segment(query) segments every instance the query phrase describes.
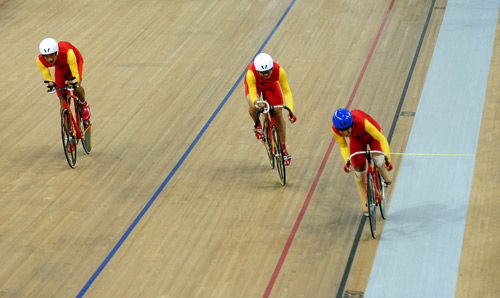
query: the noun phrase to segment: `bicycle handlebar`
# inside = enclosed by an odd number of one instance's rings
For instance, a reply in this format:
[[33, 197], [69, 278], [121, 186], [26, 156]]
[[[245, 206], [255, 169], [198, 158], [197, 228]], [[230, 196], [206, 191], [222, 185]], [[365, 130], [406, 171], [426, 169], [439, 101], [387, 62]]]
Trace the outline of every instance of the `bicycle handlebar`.
[[[259, 109], [255, 115], [255, 124], [254, 126], [256, 129], [259, 122], [259, 115], [262, 113], [267, 114], [271, 109], [276, 108], [283, 108], [287, 110], [290, 118], [293, 118], [293, 113], [291, 110], [291, 109], [284, 105], [278, 105], [272, 106], [266, 101], [261, 100], [257, 100], [256, 102], [255, 100], [255, 106], [259, 108]], [[258, 107], [257, 104], [261, 104], [261, 103], [266, 105], [266, 107], [262, 108]]]
[[48, 88], [47, 93], [54, 93], [56, 91], [56, 87], [55, 82], [44, 80], [44, 83], [49, 84], [49, 83], [53, 83], [54, 85], [51, 87], [47, 85], [46, 87]]
[[[49, 84], [47, 83], [52, 83], [55, 85], [51, 87], [47, 86], [48, 90], [46, 91], [49, 93], [53, 93], [57, 91], [61, 91], [61, 92], [66, 90], [73, 91], [78, 88], [78, 82], [73, 83], [71, 87], [67, 85], [63, 86], [65, 87], [57, 88], [55, 82], [47, 81], [45, 79], [44, 83]], [[68, 81], [75, 81], [76, 77], [72, 77], [67, 80]]]
[[55, 89], [58, 91], [63, 91], [67, 90], [72, 91], [75, 89], [73, 87], [65, 86], [64, 87], [58, 88]]
[[368, 150], [364, 151], [359, 151], [352, 154], [348, 157], [347, 164], [346, 162], [347, 167], [350, 167], [351, 158], [357, 155], [364, 154], [368, 156], [371, 156], [371, 153], [378, 153], [383, 155], [384, 157], [385, 162], [386, 166], [389, 166], [389, 163], [387, 155], [384, 152], [376, 150]]
[[[260, 109], [262, 113], [268, 113], [268, 110], [269, 112], [271, 106], [270, 105], [267, 101], [263, 100], [258, 100], [254, 102], [255, 106], [256, 107]], [[266, 107], [265, 108], [261, 108], [257, 105], [259, 104], [265, 104]]]

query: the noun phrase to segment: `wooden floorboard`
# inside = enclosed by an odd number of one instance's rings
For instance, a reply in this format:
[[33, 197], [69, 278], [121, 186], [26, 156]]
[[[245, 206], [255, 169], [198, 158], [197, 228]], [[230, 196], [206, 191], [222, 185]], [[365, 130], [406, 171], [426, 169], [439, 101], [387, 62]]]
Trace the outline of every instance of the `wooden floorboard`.
[[[0, 219], [0, 297], [75, 297], [83, 288], [86, 297], [258, 297], [264, 295], [298, 217], [314, 185], [305, 214], [272, 288], [271, 297], [332, 297], [338, 292], [361, 217], [361, 209], [352, 177], [342, 171], [343, 161], [335, 144], [323, 168], [322, 163], [332, 139], [330, 118], [335, 109], [346, 106], [357, 87], [351, 107], [366, 110], [379, 121], [385, 134], [389, 133], [432, 1], [396, 1], [359, 86], [355, 87], [391, 2], [387, 0], [349, 1], [296, 1], [280, 25], [276, 27], [291, 1], [139, 1], [101, 2], [93, 0], [54, 5], [28, 0], [0, 2], [0, 57], [4, 71], [0, 75]], [[240, 78], [249, 62], [266, 41], [264, 49], [286, 70], [294, 98], [297, 123], [287, 126], [288, 147], [293, 162], [287, 169], [287, 186], [281, 187], [276, 172], [269, 168], [262, 145], [254, 138]], [[77, 167], [71, 170], [65, 162], [60, 139], [57, 97], [46, 94], [43, 79], [35, 64], [39, 41], [48, 36], [73, 43], [85, 58], [85, 87], [93, 121], [93, 152], [87, 156], [79, 145]], [[403, 106], [403, 111], [415, 112], [447, 2], [437, 0]], [[345, 290], [364, 292], [377, 244], [364, 229]], [[470, 264], [478, 254], [481, 260], [492, 254], [468, 245], [479, 227], [468, 225], [463, 252], [474, 255], [464, 259], [457, 289], [466, 294], [488, 286], [490, 282], [474, 283], [468, 277], [482, 271]], [[498, 166], [486, 168], [499, 139], [482, 134], [493, 126], [482, 126], [475, 173], [494, 173]], [[392, 152], [404, 152], [413, 117], [400, 116], [391, 142]], [[487, 119], [496, 119], [495, 88], [491, 87], [485, 106]], [[486, 208], [471, 207], [468, 222], [482, 216]], [[202, 130], [224, 99], [224, 105], [206, 129]], [[480, 197], [485, 188], [475, 185], [473, 193]], [[394, 154], [395, 178], [401, 157]], [[490, 86], [499, 71], [492, 67]], [[489, 189], [495, 189], [497, 180], [484, 178], [492, 183]], [[94, 281], [91, 276], [106, 262]], [[493, 277], [499, 269], [488, 267]], [[137, 219], [129, 235], [125, 233]], [[156, 195], [163, 182], [167, 185]]]

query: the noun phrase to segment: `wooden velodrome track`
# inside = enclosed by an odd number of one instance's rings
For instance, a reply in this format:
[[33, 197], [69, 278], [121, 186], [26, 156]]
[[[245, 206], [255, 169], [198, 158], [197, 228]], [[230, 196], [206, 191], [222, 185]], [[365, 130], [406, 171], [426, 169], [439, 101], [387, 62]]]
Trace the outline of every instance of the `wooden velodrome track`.
[[[291, 1], [108, 1], [53, 2], [27, 1], [0, 1], [0, 56], [2, 63], [0, 85], [0, 297], [261, 297], [327, 297], [340, 296], [361, 297], [367, 282], [378, 242], [370, 237], [366, 225], [358, 242], [356, 236], [362, 213], [352, 177], [343, 173], [338, 145], [331, 146], [330, 116], [338, 107], [362, 108], [379, 121], [387, 137], [393, 123], [397, 123], [391, 134], [391, 151], [403, 153], [446, 6], [446, 0], [397, 0], [381, 32], [381, 27], [392, 0], [342, 1], [296, 1], [280, 23]], [[495, 297], [499, 292], [498, 216], [499, 148], [499, 34], [497, 30], [479, 143], [457, 287], [457, 297]], [[268, 168], [263, 146], [253, 136], [241, 79], [243, 71], [262, 45], [286, 70], [294, 98], [298, 122], [288, 126], [288, 147], [293, 158], [285, 188], [279, 184], [277, 174]], [[93, 120], [93, 152], [87, 156], [80, 147], [77, 169], [69, 169], [62, 152], [59, 129], [58, 103], [55, 95], [47, 95], [35, 62], [39, 41], [48, 36], [74, 43], [86, 58], [84, 82]], [[395, 183], [401, 154], [393, 156]], [[348, 258], [356, 245], [354, 259]], [[402, 109], [397, 109], [404, 93]], [[412, 68], [416, 51], [420, 53]]]

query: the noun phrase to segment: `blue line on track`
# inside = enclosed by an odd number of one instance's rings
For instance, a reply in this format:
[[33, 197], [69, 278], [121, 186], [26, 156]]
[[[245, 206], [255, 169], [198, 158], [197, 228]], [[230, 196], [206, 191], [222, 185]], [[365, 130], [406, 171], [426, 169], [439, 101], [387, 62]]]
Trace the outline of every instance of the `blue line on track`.
[[[177, 171], [186, 159], [194, 147], [198, 142], [220, 111], [234, 91], [245, 75], [246, 67], [240, 75], [235, 83], [219, 105], [183, 155], [157, 190], [129, 227], [98, 268], [80, 291], [76, 297], [83, 297], [93, 283], [118, 250], [122, 245], [139, 222], [143, 217]], [[282, 22], [296, 1], [297, 0], [293, 0], [284, 13], [276, 25], [268, 36], [251, 61], [254, 59], [257, 54], [261, 52], [275, 32]]]

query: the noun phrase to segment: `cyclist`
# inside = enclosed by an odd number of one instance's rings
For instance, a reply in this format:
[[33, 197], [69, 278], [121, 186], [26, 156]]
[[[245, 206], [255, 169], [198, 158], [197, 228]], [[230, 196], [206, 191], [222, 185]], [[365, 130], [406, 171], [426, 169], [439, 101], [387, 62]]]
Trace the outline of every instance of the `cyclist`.
[[[349, 110], [342, 108], [336, 111], [332, 118], [333, 123], [332, 128], [333, 134], [340, 147], [341, 153], [346, 163], [349, 156], [353, 153], [367, 150], [368, 145], [371, 150], [383, 151], [388, 156], [389, 166], [385, 166], [383, 155], [373, 153], [373, 159], [383, 178], [387, 187], [392, 183], [387, 171], [392, 170], [392, 166], [389, 145], [387, 140], [381, 131], [381, 127], [371, 116], [360, 110]], [[368, 216], [368, 209], [366, 205], [365, 177], [366, 171], [366, 155], [356, 155], [351, 160], [352, 167], [354, 168], [354, 178], [362, 203], [364, 215]], [[344, 170], [346, 173], [350, 173], [350, 169], [345, 163]], [[348, 145], [345, 138], [349, 138], [349, 145]]]
[[[253, 62], [249, 65], [244, 79], [246, 100], [249, 106], [249, 115], [255, 120], [255, 115], [259, 108], [255, 107], [255, 103], [259, 98], [263, 92], [266, 99], [271, 105], [283, 105], [283, 103], [290, 108], [294, 116], [288, 120], [292, 123], [296, 122], [296, 117], [293, 111], [293, 97], [287, 81], [287, 76], [285, 70], [280, 65], [273, 61], [272, 57], [268, 54], [264, 53], [260, 53], [255, 58]], [[284, 155], [284, 159], [285, 165], [289, 165], [291, 161], [291, 155], [288, 154], [286, 147], [286, 124], [282, 115], [282, 108], [276, 108], [274, 114], [277, 126], [280, 133]], [[258, 139], [263, 140], [264, 137], [261, 123], [258, 123], [258, 127], [253, 131]], [[262, 103], [259, 107], [265, 107]]]
[[[90, 117], [90, 112], [88, 104], [85, 97], [85, 91], [81, 84], [84, 72], [84, 61], [82, 56], [78, 49], [68, 42], [62, 41], [58, 42], [52, 38], [45, 38], [39, 45], [40, 56], [39, 54], [36, 61], [38, 67], [43, 75], [47, 84], [48, 91], [52, 91], [57, 87], [62, 87], [66, 85], [73, 86], [75, 94], [81, 103], [82, 117], [84, 121], [89, 121]], [[60, 100], [60, 113], [64, 109], [64, 105], [61, 92], [57, 90], [57, 94]], [[56, 80], [54, 80], [48, 67], [55, 67], [54, 75]], [[72, 150], [75, 144], [72, 144]]]

